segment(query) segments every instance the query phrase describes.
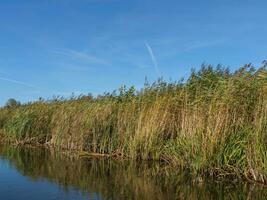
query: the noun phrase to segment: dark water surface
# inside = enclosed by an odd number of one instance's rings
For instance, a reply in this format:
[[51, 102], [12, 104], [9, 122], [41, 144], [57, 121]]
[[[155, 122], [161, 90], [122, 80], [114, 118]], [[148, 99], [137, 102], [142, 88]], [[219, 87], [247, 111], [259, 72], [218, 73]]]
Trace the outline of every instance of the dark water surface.
[[172, 199], [267, 199], [267, 188], [257, 185], [251, 185], [243, 183], [216, 182], [209, 179], [200, 181], [200, 178], [193, 178], [185, 172], [170, 170], [167, 166], [157, 163], [134, 164], [134, 163], [102, 159], [74, 158], [63, 153], [58, 152], [41, 148], [22, 148], [7, 146], [0, 146], [0, 200], [33, 200], [72, 199], [76, 200], [89, 199], [99, 200], [112, 199], [135, 199], [139, 200]]

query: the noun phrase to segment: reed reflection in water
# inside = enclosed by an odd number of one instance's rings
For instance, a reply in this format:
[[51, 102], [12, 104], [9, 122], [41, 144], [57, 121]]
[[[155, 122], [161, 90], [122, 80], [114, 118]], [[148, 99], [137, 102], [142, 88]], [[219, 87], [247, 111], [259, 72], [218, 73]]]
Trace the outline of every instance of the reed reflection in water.
[[[164, 164], [152, 162], [140, 163], [107, 159], [87, 158], [77, 158], [58, 151], [41, 148], [19, 147], [5, 146], [0, 146], [0, 161], [1, 169], [5, 166], [7, 170], [0, 172], [0, 198], [11, 199], [22, 199], [28, 197], [32, 199], [99, 199], [103, 200], [108, 199], [140, 199], [144, 200], [165, 199], [263, 199], [267, 196], [267, 189], [262, 186], [243, 183], [216, 182], [208, 178], [204, 179], [192, 176], [186, 171], [172, 169]], [[9, 174], [12, 170], [17, 172], [22, 176], [17, 176], [11, 180]], [[22, 177], [26, 178], [27, 184], [18, 185], [21, 181]], [[9, 190], [3, 186], [7, 181], [10, 185]], [[58, 192], [50, 193], [50, 197], [48, 191], [52, 191], [53, 187]], [[31, 193], [25, 194], [30, 191]]]

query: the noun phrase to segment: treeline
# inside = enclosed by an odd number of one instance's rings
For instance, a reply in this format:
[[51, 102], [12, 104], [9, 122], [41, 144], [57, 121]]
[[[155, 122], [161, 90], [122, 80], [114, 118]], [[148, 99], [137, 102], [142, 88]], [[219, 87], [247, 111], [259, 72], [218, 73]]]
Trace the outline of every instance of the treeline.
[[246, 65], [233, 72], [221, 66], [213, 67], [209, 65], [203, 65], [200, 70], [192, 72], [187, 80], [169, 83], [160, 79], [152, 84], [146, 83], [143, 89], [136, 91], [133, 86], [129, 88], [123, 87], [117, 91], [96, 97], [88, 95], [66, 99], [62, 98], [55, 98], [51, 100], [40, 99], [35, 102], [21, 105], [5, 107], [0, 110], [0, 132], [3, 140], [20, 143], [46, 144], [60, 148], [106, 154], [123, 158], [148, 160], [146, 159], [160, 160], [168, 163], [173, 166], [189, 168], [194, 172], [205, 173], [216, 176], [232, 175], [266, 183], [267, 178], [267, 73], [265, 61], [262, 66], [256, 69], [250, 65]]

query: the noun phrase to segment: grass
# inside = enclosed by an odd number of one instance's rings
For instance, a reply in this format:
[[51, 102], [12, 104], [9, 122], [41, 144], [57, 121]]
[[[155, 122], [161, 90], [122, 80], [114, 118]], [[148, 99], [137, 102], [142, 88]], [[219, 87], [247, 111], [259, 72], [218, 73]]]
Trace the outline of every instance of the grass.
[[56, 98], [48, 101], [41, 100], [12, 108], [0, 108], [0, 132], [3, 139], [20, 143], [47, 144], [59, 148], [105, 154], [135, 160], [162, 160], [175, 167], [189, 168], [193, 173], [206, 173], [218, 177], [222, 177], [230, 175], [239, 176], [249, 180], [267, 183], [267, 74], [266, 65], [255, 70], [251, 65], [246, 65], [233, 72], [220, 66], [216, 68], [203, 65], [199, 71], [192, 71], [189, 80], [170, 83], [165, 82], [160, 79], [152, 84], [146, 83], [143, 89], [137, 91], [132, 87], [121, 87], [117, 92], [109, 93], [94, 98], [90, 96], [81, 96], [69, 99]]

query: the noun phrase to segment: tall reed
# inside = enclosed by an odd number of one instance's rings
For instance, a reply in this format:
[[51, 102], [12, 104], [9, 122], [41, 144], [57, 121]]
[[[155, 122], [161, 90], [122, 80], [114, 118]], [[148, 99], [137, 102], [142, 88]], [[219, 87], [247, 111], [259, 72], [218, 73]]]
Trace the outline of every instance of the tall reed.
[[256, 70], [250, 65], [246, 65], [233, 72], [221, 66], [215, 67], [203, 65], [199, 71], [193, 71], [187, 81], [168, 83], [160, 79], [152, 84], [145, 84], [144, 88], [138, 91], [132, 87], [128, 89], [124, 87], [120, 88], [118, 92], [108, 93], [94, 98], [90, 96], [84, 96], [68, 99], [56, 99], [48, 101], [39, 101], [22, 105], [15, 108], [1, 108], [0, 113], [0, 132], [3, 139], [20, 143], [45, 143], [60, 148], [106, 154], [132, 159], [149, 159], [167, 161], [170, 165], [188, 168], [197, 173], [207, 173], [217, 176], [222, 176], [231, 174], [241, 176], [254, 181], [266, 182], [267, 174], [267, 74], [266, 64]]

